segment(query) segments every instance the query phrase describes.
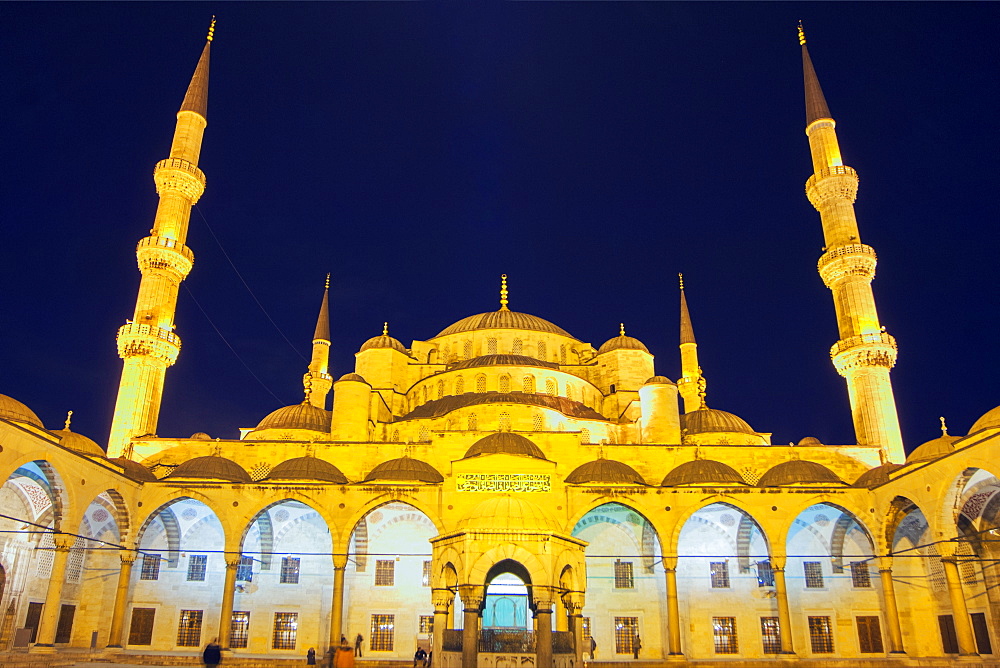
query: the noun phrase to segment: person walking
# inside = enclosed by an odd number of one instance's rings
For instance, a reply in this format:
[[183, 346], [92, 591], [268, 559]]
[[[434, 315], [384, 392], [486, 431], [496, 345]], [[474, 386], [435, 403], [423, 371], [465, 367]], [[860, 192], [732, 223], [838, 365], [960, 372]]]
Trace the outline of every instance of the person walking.
[[589, 649], [590, 661], [594, 661], [594, 655], [597, 645], [596, 641], [593, 636], [590, 636], [590, 645]]
[[205, 668], [216, 668], [221, 662], [221, 648], [217, 642], [217, 638], [213, 638], [204, 649], [202, 658]]
[[364, 639], [362, 635], [359, 632], [356, 636], [354, 643], [354, 654], [359, 657], [363, 656], [362, 651], [362, 646]]
[[314, 648], [309, 648], [306, 657], [307, 661], [307, 665], [311, 666], [316, 665], [316, 653]]
[[634, 659], [637, 660], [642, 646], [641, 643], [641, 638], [637, 632], [633, 640], [633, 649]]
[[418, 647], [414, 655], [413, 668], [424, 668], [426, 665], [426, 661], [427, 653], [422, 647]]

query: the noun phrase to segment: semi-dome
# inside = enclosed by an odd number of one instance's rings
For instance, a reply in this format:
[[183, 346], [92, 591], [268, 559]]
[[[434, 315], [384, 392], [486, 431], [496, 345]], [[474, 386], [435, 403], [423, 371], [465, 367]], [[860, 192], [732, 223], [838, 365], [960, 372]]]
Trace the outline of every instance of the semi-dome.
[[497, 432], [477, 440], [466, 453], [464, 458], [468, 458], [488, 454], [508, 454], [545, 459], [544, 454], [538, 446], [529, 439], [521, 435], [510, 432]]
[[0, 418], [8, 419], [12, 421], [21, 422], [40, 428], [45, 429], [41, 421], [31, 409], [23, 403], [7, 395], [0, 394]]
[[565, 482], [572, 484], [598, 483], [603, 484], [637, 484], [646, 485], [645, 481], [640, 474], [627, 464], [614, 460], [602, 458], [585, 463], [579, 466], [566, 477]]
[[713, 460], [703, 460], [699, 459], [683, 463], [676, 467], [665, 476], [660, 486], [666, 487], [688, 485], [711, 484], [746, 484], [742, 476], [732, 467], [724, 463]]
[[893, 472], [899, 469], [903, 465], [889, 462], [863, 472], [853, 484], [854, 487], [865, 488], [872, 488], [886, 483], [890, 480], [889, 475]]
[[287, 460], [274, 467], [266, 477], [267, 480], [298, 480], [321, 481], [336, 484], [347, 484], [348, 480], [336, 466], [324, 460], [311, 456], [304, 456]]
[[755, 432], [746, 421], [730, 412], [705, 407], [680, 415], [682, 431], [691, 434], [726, 432], [749, 434], [755, 434]]
[[795, 484], [844, 484], [844, 481], [829, 469], [819, 463], [803, 460], [793, 460], [776, 465], [762, 475], [758, 483], [758, 487], [765, 487]]
[[451, 325], [440, 332], [435, 338], [458, 333], [489, 329], [514, 329], [536, 331], [574, 338], [571, 334], [550, 322], [533, 315], [502, 309], [501, 310], [469, 316]]
[[149, 469], [138, 462], [124, 457], [108, 459], [109, 461], [123, 468], [125, 476], [137, 482], [154, 482], [158, 479]]
[[324, 410], [304, 401], [302, 403], [277, 409], [267, 416], [256, 426], [255, 430], [274, 429], [304, 429], [326, 433], [330, 431], [332, 416], [331, 412]]
[[252, 482], [248, 473], [237, 463], [229, 459], [219, 456], [202, 456], [184, 462], [168, 474], [165, 478], [190, 478], [224, 480], [236, 483], [248, 483]]
[[906, 460], [906, 464], [912, 464], [934, 460], [954, 452], [954, 443], [962, 437], [943, 434], [943, 435], [929, 441], [919, 446], [910, 453]]
[[556, 521], [546, 513], [542, 507], [530, 501], [519, 499], [506, 494], [490, 498], [480, 503], [465, 517], [459, 521], [458, 526], [467, 530], [514, 531], [559, 531], [560, 527]]
[[598, 354], [600, 354], [615, 350], [638, 350], [649, 353], [648, 349], [642, 342], [635, 338], [622, 333], [618, 336], [608, 340], [602, 344], [598, 350]]
[[644, 385], [652, 385], [663, 384], [674, 385], [675, 383], [665, 376], [660, 375], [656, 375], [651, 377], [645, 381]]
[[380, 481], [406, 481], [432, 483], [438, 483], [443, 482], [444, 478], [435, 468], [426, 462], [408, 457], [403, 457], [384, 462], [375, 467], [365, 478], [365, 482]]
[[360, 352], [372, 349], [383, 349], [387, 348], [396, 350], [405, 354], [407, 351], [401, 342], [393, 337], [385, 334], [369, 338], [365, 343], [363, 343], [359, 351]]
[[104, 456], [105, 452], [97, 443], [88, 437], [65, 428], [51, 432], [60, 437], [60, 445], [77, 453], [89, 456]]
[[525, 366], [558, 369], [559, 365], [557, 363], [540, 360], [528, 356], [509, 354], [489, 354], [475, 357], [455, 363], [450, 369], [455, 370], [469, 368], [492, 366]]
[[980, 417], [972, 426], [968, 433], [972, 434], [981, 430], [989, 428], [1000, 428], [1000, 406], [997, 406]]

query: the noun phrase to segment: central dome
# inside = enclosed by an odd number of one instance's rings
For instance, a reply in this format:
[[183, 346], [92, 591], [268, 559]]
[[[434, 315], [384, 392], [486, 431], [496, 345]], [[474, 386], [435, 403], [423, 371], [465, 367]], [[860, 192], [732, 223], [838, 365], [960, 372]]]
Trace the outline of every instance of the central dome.
[[478, 314], [464, 318], [441, 331], [435, 338], [458, 333], [488, 329], [515, 329], [536, 331], [559, 335], [571, 338], [576, 338], [561, 328], [546, 320], [529, 314], [502, 309], [497, 311]]

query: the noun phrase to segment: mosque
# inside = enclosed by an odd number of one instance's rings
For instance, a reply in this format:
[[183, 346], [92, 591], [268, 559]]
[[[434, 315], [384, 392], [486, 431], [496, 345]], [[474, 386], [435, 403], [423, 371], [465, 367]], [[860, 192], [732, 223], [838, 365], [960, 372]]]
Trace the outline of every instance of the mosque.
[[271, 666], [279, 659], [302, 661], [307, 649], [359, 644], [361, 663], [406, 666], [419, 646], [432, 653], [435, 666], [580, 666], [584, 664], [759, 665], [779, 661], [801, 666], [1000, 665], [993, 643], [1000, 643], [1000, 552], [993, 537], [1000, 528], [1000, 406], [967, 427], [904, 452], [890, 378], [897, 351], [895, 340], [880, 324], [871, 287], [877, 256], [861, 239], [854, 208], [859, 175], [842, 160], [836, 130], [800, 30], [806, 101], [806, 127], [813, 168], [804, 190], [818, 213], [826, 241], [817, 269], [832, 295], [840, 334], [830, 358], [847, 385], [857, 442], [835, 445], [808, 438], [784, 447], [736, 415], [710, 406], [683, 284], [679, 304], [680, 375], [675, 382], [659, 373], [645, 344], [624, 332], [595, 346], [541, 317], [511, 310], [504, 279], [497, 309], [461, 318], [425, 339], [404, 344], [385, 331], [359, 345], [355, 370], [334, 380], [329, 371], [328, 294], [322, 294], [301, 403], [277, 409], [235, 440], [159, 436], [157, 426], [166, 373], [182, 348], [173, 322], [179, 286], [194, 265], [187, 239], [189, 216], [207, 184], [198, 164], [206, 117], [211, 32], [179, 110], [169, 155], [154, 166], [158, 205], [150, 234], [136, 245], [141, 279], [134, 315], [116, 333], [123, 370], [108, 442], [42, 423], [30, 407], [0, 394], [0, 647], [7, 665], [62, 665], [68, 656], [165, 665], [183, 663], [217, 637], [230, 664]]

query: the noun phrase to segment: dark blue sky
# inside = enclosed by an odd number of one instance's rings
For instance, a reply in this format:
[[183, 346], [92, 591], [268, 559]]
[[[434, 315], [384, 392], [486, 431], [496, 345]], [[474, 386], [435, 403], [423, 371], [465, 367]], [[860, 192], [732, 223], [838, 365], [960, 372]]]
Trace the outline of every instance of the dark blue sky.
[[[28, 403], [52, 429], [73, 409], [75, 429], [105, 443], [121, 364], [115, 353], [114, 332], [132, 313], [138, 280], [133, 247], [150, 227], [157, 202], [150, 169], [168, 153], [174, 119], [213, 13], [220, 14], [213, 50], [208, 126], [201, 163], [209, 182], [187, 237], [197, 263], [181, 291], [177, 330], [185, 344], [179, 361], [169, 372], [159, 435], [184, 437], [197, 430], [229, 439], [279, 405], [297, 403], [324, 274], [330, 271], [334, 374], [352, 371], [354, 351], [386, 321], [403, 343], [431, 337], [456, 319], [497, 308], [498, 276], [510, 274], [511, 307], [549, 319], [595, 347], [616, 334], [620, 320], [655, 353], [658, 373], [678, 377], [676, 272], [684, 271], [711, 406], [735, 412], [782, 444], [811, 434], [830, 444], [853, 439], [845, 386], [827, 358], [837, 334], [831, 300], [814, 267], [823, 242], [819, 219], [802, 192], [810, 170], [795, 23], [804, 20], [812, 55], [838, 129], [845, 161], [862, 175], [857, 211], [863, 239], [880, 253], [875, 292], [882, 321], [901, 347], [893, 378], [907, 449], [935, 436], [940, 414], [958, 434], [998, 402], [998, 208], [993, 167], [996, 157], [998, 3], [666, 3], [588, 4], [192, 3], [5, 3], [2, 57], [6, 168], [2, 191], [0, 391]], [[212, 231], [273, 319], [296, 347], [294, 351], [263, 314], [229, 265]], [[268, 389], [257, 382], [219, 337], [194, 300]]]

